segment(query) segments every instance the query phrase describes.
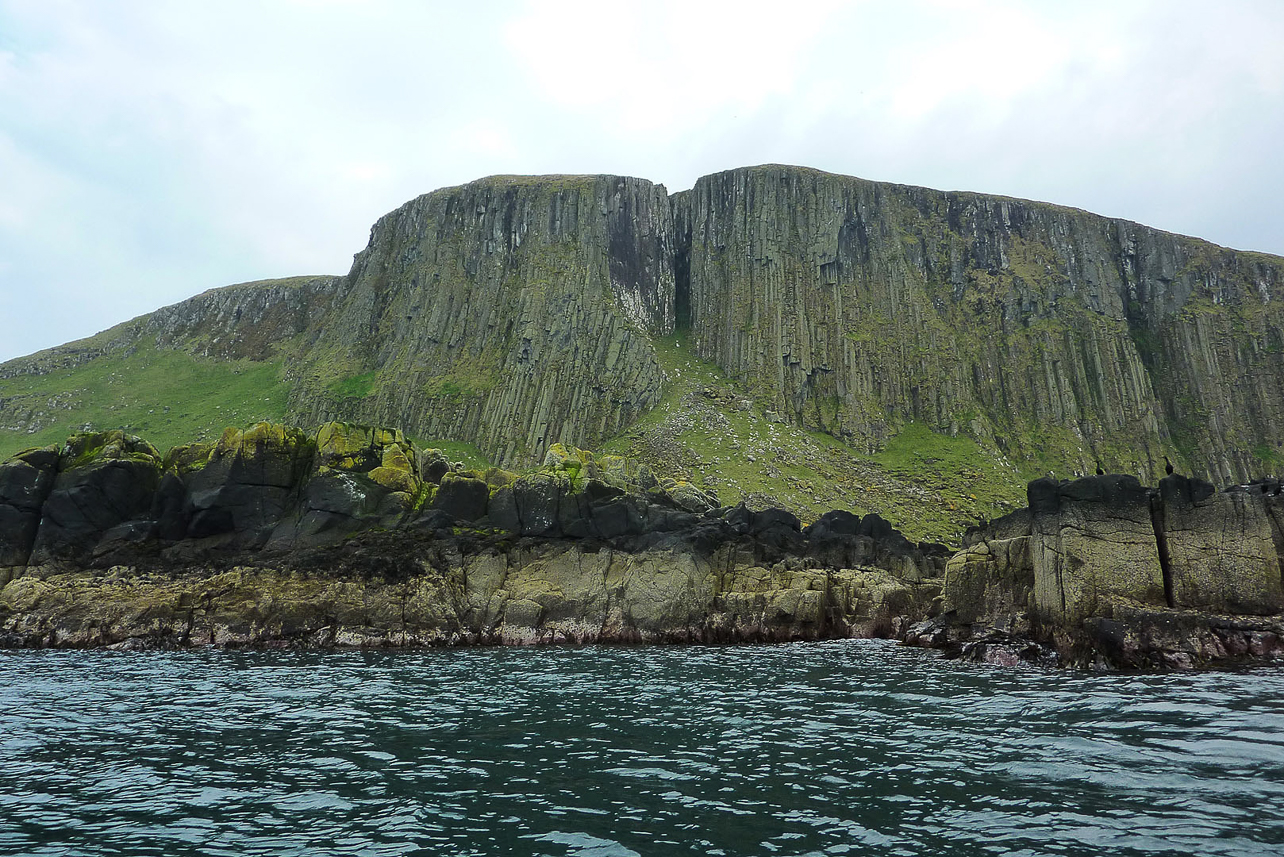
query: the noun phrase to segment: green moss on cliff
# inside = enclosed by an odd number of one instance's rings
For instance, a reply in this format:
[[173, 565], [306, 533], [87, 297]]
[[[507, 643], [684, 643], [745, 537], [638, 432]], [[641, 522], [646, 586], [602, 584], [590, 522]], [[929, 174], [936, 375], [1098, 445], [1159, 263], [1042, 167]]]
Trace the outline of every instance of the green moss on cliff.
[[684, 479], [715, 493], [725, 506], [743, 501], [756, 508], [779, 504], [809, 521], [834, 508], [883, 515], [912, 539], [956, 542], [964, 528], [977, 520], [1005, 514], [1023, 503], [1026, 476], [969, 438], [943, 436], [914, 423], [898, 434], [882, 453], [869, 455], [826, 433], [790, 425], [755, 398], [752, 389], [729, 380], [717, 367], [695, 356], [685, 335], [680, 334], [653, 342], [668, 379], [660, 405], [643, 417], [634, 428], [604, 445], [602, 452], [624, 454], [649, 466], [658, 476]]
[[337, 398], [363, 398], [369, 395], [373, 390], [377, 381], [379, 372], [372, 371], [346, 377], [335, 381], [331, 386], [331, 391]]

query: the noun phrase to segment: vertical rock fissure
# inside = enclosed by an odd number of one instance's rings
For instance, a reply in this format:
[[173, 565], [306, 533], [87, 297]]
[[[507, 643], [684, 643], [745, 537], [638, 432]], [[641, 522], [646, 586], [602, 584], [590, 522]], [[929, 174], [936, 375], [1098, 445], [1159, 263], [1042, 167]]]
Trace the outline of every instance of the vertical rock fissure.
[[1166, 533], [1163, 526], [1163, 516], [1164, 506], [1162, 496], [1157, 493], [1150, 497], [1150, 515], [1156, 543], [1163, 581], [1165, 601], [1169, 608], [1175, 607], [1175, 601], [1171, 561]]
[[675, 283], [675, 332], [684, 333], [689, 331], [691, 327], [690, 274], [690, 244], [689, 239], [684, 242], [680, 242], [676, 251], [674, 261]]
[[670, 203], [673, 210], [675, 241], [672, 261], [675, 281], [675, 304], [674, 309], [675, 333], [683, 334], [690, 331], [692, 325], [691, 310], [691, 261], [692, 239], [691, 217], [686, 206], [686, 198], [676, 194], [670, 197]]

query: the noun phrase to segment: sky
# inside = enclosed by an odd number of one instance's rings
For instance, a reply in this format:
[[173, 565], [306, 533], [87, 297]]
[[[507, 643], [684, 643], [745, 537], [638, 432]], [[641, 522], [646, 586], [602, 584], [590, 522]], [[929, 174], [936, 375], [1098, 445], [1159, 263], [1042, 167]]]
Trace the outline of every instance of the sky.
[[605, 173], [640, 176], [680, 191], [707, 173], [758, 163], [796, 164], [876, 180], [1029, 198], [1069, 205], [1234, 247], [1284, 255], [1284, 3], [1279, 0], [1014, 2], [970, 0], [715, 2], [711, 0], [472, 2], [305, 0], [201, 3], [130, 0], [0, 0], [0, 361], [73, 340], [219, 285], [300, 274], [346, 273], [378, 217], [421, 193], [497, 173]]

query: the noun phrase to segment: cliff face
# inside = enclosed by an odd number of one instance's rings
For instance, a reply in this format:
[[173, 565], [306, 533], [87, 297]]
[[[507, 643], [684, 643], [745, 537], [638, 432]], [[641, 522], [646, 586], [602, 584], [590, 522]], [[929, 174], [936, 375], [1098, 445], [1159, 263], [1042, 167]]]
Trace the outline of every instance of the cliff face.
[[1275, 463], [1279, 422], [1284, 418], [1284, 263], [1278, 258], [1232, 251], [1129, 223], [1035, 202], [876, 183], [798, 168], [767, 166], [702, 177], [690, 193], [675, 196], [676, 219], [691, 242], [678, 300], [689, 302], [691, 332], [697, 352], [761, 392], [780, 412], [871, 450], [911, 420], [943, 432], [967, 432], [1019, 462], [1091, 472], [1097, 462], [1146, 476], [1159, 475], [1165, 454], [1186, 463], [1192, 472], [1223, 481], [1245, 481]]
[[317, 328], [345, 280], [335, 275], [256, 281], [214, 289], [115, 326], [96, 335], [0, 364], [0, 379], [36, 376], [77, 368], [88, 362], [139, 348], [144, 342], [162, 349], [181, 350], [206, 358], [266, 360], [274, 356], [281, 344]]
[[470, 440], [501, 463], [538, 461], [559, 440], [591, 445], [624, 429], [659, 400], [663, 378], [649, 339], [672, 332], [674, 321], [673, 234], [671, 213], [665, 189], [642, 180], [604, 176], [568, 177], [496, 177], [422, 196], [380, 220], [350, 273], [345, 301], [319, 329], [318, 345], [298, 373], [290, 407], [302, 423], [338, 418], [397, 423], [418, 436]]
[[[1279, 428], [1284, 415], [1284, 261], [1043, 203], [870, 182], [796, 167], [763, 166], [710, 175], [673, 197], [645, 180], [608, 176], [495, 177], [421, 196], [379, 220], [348, 275], [262, 282], [216, 290], [81, 341], [0, 366], [0, 453], [61, 440], [71, 429], [120, 427], [155, 440], [267, 418], [316, 425], [333, 418], [400, 425], [413, 437], [468, 442], [502, 465], [535, 465], [557, 441], [595, 448], [629, 430], [670, 391], [655, 340], [677, 331], [669, 351], [694, 354], [726, 373], [755, 414], [838, 436], [857, 454], [882, 450], [909, 427], [976, 439], [989, 463], [1012, 474], [1013, 491], [1026, 480], [1015, 473], [1120, 471], [1148, 481], [1160, 475], [1165, 457], [1215, 483], [1241, 482], [1284, 466]], [[214, 391], [236, 391], [215, 406]]]
[[183, 442], [198, 434], [221, 431], [222, 426], [285, 416], [285, 400], [281, 364], [304, 348], [346, 281], [342, 277], [322, 276], [251, 282], [215, 289], [116, 326], [94, 336], [0, 364], [0, 457], [33, 446], [62, 442], [72, 430], [119, 427], [142, 432], [161, 445]]

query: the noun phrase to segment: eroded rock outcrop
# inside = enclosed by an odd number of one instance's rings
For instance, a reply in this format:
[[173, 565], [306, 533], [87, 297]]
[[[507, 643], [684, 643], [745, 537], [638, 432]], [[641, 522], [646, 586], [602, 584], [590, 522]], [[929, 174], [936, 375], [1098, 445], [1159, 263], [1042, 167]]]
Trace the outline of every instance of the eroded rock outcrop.
[[1173, 474], [1160, 481], [1158, 503], [1162, 511], [1161, 532], [1171, 584], [1172, 606], [1217, 612], [1267, 615], [1284, 611], [1284, 591], [1278, 547], [1272, 531], [1272, 512], [1283, 505], [1269, 482], [1241, 490], [1216, 492], [1210, 484]]
[[162, 460], [157, 450], [145, 441], [118, 430], [94, 434], [86, 433], [73, 436], [59, 451], [56, 476], [49, 494], [40, 508], [40, 522], [28, 563], [41, 564], [56, 560], [81, 561], [102, 541], [127, 540], [145, 537], [151, 529], [137, 519], [150, 510], [160, 481]]
[[[938, 591], [946, 550], [938, 545], [913, 545], [881, 518], [835, 512], [807, 527], [784, 509], [721, 508], [716, 497], [688, 483], [661, 479], [628, 459], [554, 445], [543, 468], [521, 475], [500, 469], [470, 470], [411, 444], [396, 430], [329, 422], [315, 434], [266, 422], [244, 430], [229, 429], [216, 444], [178, 447], [162, 459], [146, 443], [118, 432], [74, 437], [62, 449], [26, 452], [0, 469], [26, 511], [49, 482], [34, 550], [14, 563], [0, 592], [0, 642], [9, 645], [185, 645], [208, 644], [411, 645], [454, 643], [729, 641], [808, 639], [890, 631], [895, 621], [927, 614]], [[76, 497], [84, 525], [48, 517]]]
[[57, 447], [45, 447], [21, 453], [0, 465], [0, 586], [13, 574], [8, 569], [27, 565], [40, 523], [41, 509], [53, 486], [57, 474], [58, 452]]
[[914, 635], [931, 644], [959, 644], [978, 636], [988, 643], [1005, 642], [993, 636], [1015, 634], [1053, 645], [1074, 663], [1109, 663], [1116, 666], [1193, 666], [1236, 657], [1284, 654], [1284, 555], [1280, 550], [1279, 511], [1284, 504], [1274, 479], [1217, 493], [1211, 484], [1179, 475], [1166, 476], [1157, 489], [1145, 488], [1134, 477], [1109, 475], [1064, 482], [1038, 480], [1029, 484], [1029, 508], [968, 533], [964, 549], [949, 560], [943, 584], [944, 618]]

